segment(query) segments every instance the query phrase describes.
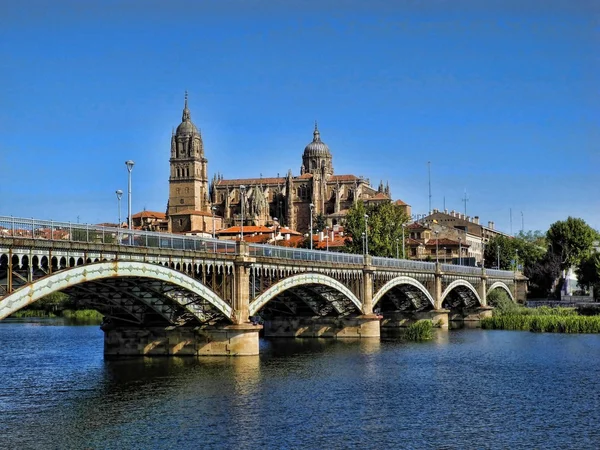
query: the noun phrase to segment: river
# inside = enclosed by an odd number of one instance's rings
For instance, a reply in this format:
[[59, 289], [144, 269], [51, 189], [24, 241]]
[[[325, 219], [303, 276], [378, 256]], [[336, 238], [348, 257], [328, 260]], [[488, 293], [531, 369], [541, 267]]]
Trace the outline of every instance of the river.
[[598, 448], [600, 444], [600, 335], [535, 334], [528, 332], [469, 330], [441, 331], [432, 342], [289, 340], [261, 341], [260, 357], [164, 358], [143, 358], [124, 360], [104, 360], [102, 352], [102, 333], [97, 326], [69, 326], [57, 321], [5, 321], [0, 324], [0, 448], [87, 449], [133, 449], [202, 448], [259, 449], [512, 448]]

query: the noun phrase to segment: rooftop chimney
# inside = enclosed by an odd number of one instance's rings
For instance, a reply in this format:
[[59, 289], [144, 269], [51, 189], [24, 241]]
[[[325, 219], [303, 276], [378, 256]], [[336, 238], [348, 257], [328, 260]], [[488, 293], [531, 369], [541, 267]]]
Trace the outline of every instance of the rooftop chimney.
[[479, 225], [479, 216], [475, 216], [474, 215], [473, 220], [474, 223]]

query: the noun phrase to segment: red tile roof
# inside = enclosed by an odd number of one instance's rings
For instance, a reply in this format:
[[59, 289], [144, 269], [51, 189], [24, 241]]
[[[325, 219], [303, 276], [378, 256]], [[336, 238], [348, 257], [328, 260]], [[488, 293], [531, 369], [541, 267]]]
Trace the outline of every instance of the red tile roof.
[[[243, 229], [244, 235], [248, 234], [259, 233], [273, 233], [273, 229], [265, 226], [244, 226]], [[217, 231], [216, 230], [216, 234], [238, 234], [242, 231], [240, 226], [234, 226], [229, 228]]]
[[394, 204], [398, 206], [409, 206], [408, 204], [403, 201], [399, 199], [395, 201]]
[[133, 220], [134, 219], [141, 218], [147, 218], [162, 219], [166, 219], [166, 214], [161, 212], [149, 211], [143, 211], [132, 215]]
[[296, 178], [299, 179], [308, 179], [313, 178], [313, 174], [309, 173], [305, 173]]
[[217, 183], [218, 186], [232, 186], [249, 185], [272, 184], [284, 184], [287, 179], [280, 177], [278, 178], [255, 178], [243, 179], [219, 180]]

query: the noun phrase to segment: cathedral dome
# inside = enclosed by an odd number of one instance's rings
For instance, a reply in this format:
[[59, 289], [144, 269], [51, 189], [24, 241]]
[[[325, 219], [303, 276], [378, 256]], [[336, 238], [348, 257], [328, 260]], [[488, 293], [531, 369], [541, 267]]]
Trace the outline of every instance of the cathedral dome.
[[331, 157], [330, 153], [329, 148], [325, 143], [321, 141], [320, 134], [317, 127], [317, 123], [315, 121], [315, 129], [313, 133], [313, 141], [306, 146], [304, 150], [304, 157]]
[[199, 134], [198, 130], [191, 120], [190, 110], [188, 108], [187, 90], [185, 96], [185, 102], [183, 111], [182, 116], [182, 123], [177, 127], [176, 132], [176, 136], [188, 136], [194, 134]]
[[176, 131], [176, 135], [179, 136], [184, 135], [199, 134], [199, 132], [197, 128], [191, 121], [192, 120], [185, 120], [177, 127]]

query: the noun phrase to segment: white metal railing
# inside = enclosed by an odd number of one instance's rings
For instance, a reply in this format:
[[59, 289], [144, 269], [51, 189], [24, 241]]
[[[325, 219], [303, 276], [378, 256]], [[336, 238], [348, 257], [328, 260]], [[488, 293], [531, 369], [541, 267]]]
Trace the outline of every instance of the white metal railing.
[[364, 264], [364, 259], [363, 255], [350, 254], [346, 253], [321, 251], [319, 250], [311, 250], [298, 248], [282, 247], [270, 245], [258, 244], [249, 244], [249, 250], [250, 256], [268, 257], [284, 259], [311, 261], [325, 262], [349, 264]]
[[[180, 235], [168, 233], [131, 230], [113, 227], [106, 227], [94, 225], [0, 216], [0, 239], [10, 237], [17, 238], [102, 244], [194, 251], [222, 254], [237, 255], [236, 242], [202, 237]], [[250, 256], [268, 257], [292, 260], [364, 265], [365, 261], [364, 255], [285, 247], [249, 243]], [[435, 272], [436, 263], [430, 262], [379, 257], [371, 257], [372, 265], [379, 267], [426, 271]], [[478, 275], [482, 274], [482, 268], [447, 264], [441, 264], [441, 270], [445, 272]], [[515, 274], [508, 270], [486, 269], [486, 274], [493, 277], [512, 278]]]
[[515, 274], [513, 271], [502, 270], [494, 269], [486, 269], [486, 274], [491, 277], [509, 278], [513, 278]]
[[435, 270], [435, 263], [422, 261], [397, 259], [381, 257], [372, 257], [372, 264], [379, 267], [394, 268], [414, 270], [432, 271], [433, 273]]
[[215, 239], [166, 233], [124, 229], [120, 228], [65, 222], [61, 222], [0, 216], [0, 239], [8, 237], [30, 239], [76, 242], [95, 244], [107, 244], [127, 246], [183, 250], [236, 255], [236, 242]]
[[449, 272], [465, 274], [472, 275], [482, 275], [482, 269], [479, 267], [466, 266], [449, 264], [441, 264], [441, 270], [444, 272]]

